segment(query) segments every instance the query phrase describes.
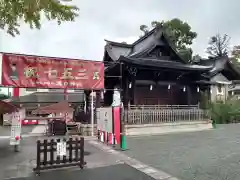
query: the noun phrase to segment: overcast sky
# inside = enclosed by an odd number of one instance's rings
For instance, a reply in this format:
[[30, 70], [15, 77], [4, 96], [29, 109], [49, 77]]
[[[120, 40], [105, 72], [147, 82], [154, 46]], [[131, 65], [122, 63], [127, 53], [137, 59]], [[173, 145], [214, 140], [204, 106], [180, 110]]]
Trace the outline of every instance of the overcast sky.
[[43, 21], [43, 25], [41, 30], [30, 30], [29, 27], [23, 24], [21, 27], [21, 35], [14, 38], [8, 35], [4, 31], [0, 32], [0, 51], [18, 53], [60, 57], [79, 58], [94, 60], [102, 60], [104, 47], [105, 44], [104, 39], [119, 41], [133, 42], [141, 33], [138, 27], [142, 24], [149, 24], [153, 20], [168, 20], [176, 17], [191, 24], [193, 30], [197, 32], [198, 36], [193, 45], [194, 53], [204, 54], [209, 37], [217, 33], [228, 34], [231, 38], [231, 45], [240, 44], [240, 23], [239, 19], [240, 15], [240, 2], [236, 0], [227, 1], [227, 0], [163, 0], [120, 0], [116, 1], [110, 0], [75, 0], [73, 1], [80, 9], [80, 16], [72, 23], [65, 23], [59, 26], [54, 22]]

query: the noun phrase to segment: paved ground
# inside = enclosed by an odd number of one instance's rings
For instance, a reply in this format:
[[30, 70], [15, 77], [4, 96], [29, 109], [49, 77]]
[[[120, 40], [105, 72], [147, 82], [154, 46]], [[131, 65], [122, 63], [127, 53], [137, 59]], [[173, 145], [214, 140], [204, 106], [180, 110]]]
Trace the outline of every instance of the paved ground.
[[87, 166], [82, 171], [77, 167], [70, 168], [66, 170], [51, 171], [42, 173], [40, 177], [35, 176], [32, 170], [35, 166], [36, 162], [36, 144], [37, 137], [29, 137], [25, 138], [21, 141], [21, 150], [19, 153], [15, 153], [9, 144], [9, 139], [0, 139], [0, 179], [3, 180], [7, 179], [10, 180], [37, 180], [41, 179], [48, 180], [67, 180], [65, 179], [72, 180], [78, 179], [95, 180], [110, 180], [114, 179], [119, 180], [139, 179], [144, 180], [153, 180], [149, 176], [129, 166], [118, 160], [119, 158], [111, 154], [104, 152], [85, 141], [85, 149], [86, 153], [85, 160], [87, 162]]
[[36, 177], [32, 176], [27, 178], [21, 178], [11, 179], [14, 180], [65, 180], [78, 180], [76, 179], [88, 180], [135, 180], [133, 179], [140, 180], [153, 180], [152, 178], [129, 166], [125, 164], [121, 164], [117, 165], [113, 165], [91, 169], [68, 171], [70, 170], [53, 171], [44, 173], [42, 173], [40, 177]]
[[[0, 126], [0, 139], [2, 135], [3, 136], [10, 136], [11, 131], [9, 130], [11, 130], [11, 126]], [[37, 126], [31, 125], [27, 126], [22, 126], [22, 134], [28, 134]]]
[[199, 132], [183, 133], [144, 137], [129, 137], [127, 141], [129, 150], [124, 152], [128, 155], [139, 160], [144, 163], [149, 165], [157, 169], [160, 169], [182, 180], [235, 180], [240, 179], [240, 125], [238, 124], [219, 126], [217, 130], [212, 130]]

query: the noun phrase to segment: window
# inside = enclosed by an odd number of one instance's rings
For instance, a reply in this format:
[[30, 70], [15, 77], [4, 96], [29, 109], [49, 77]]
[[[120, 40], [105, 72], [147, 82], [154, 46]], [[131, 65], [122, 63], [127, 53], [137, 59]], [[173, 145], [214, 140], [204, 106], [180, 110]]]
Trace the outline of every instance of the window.
[[26, 91], [30, 92], [34, 92], [37, 91], [37, 88], [26, 88]]
[[158, 59], [159, 58], [162, 57], [162, 52], [160, 50], [157, 54]]
[[222, 85], [220, 84], [218, 84], [217, 87], [217, 95], [223, 95]]

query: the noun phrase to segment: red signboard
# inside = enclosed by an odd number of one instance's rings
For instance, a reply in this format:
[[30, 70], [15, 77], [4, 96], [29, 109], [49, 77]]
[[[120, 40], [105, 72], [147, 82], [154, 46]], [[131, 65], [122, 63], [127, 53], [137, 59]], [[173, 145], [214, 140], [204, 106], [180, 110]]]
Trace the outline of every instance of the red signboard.
[[102, 62], [79, 60], [65, 59], [59, 58], [55, 58], [32, 56], [25, 55], [7, 54], [2, 54], [2, 86], [8, 86], [24, 88], [24, 87], [31, 88], [58, 88], [81, 89], [104, 89], [104, 65]]

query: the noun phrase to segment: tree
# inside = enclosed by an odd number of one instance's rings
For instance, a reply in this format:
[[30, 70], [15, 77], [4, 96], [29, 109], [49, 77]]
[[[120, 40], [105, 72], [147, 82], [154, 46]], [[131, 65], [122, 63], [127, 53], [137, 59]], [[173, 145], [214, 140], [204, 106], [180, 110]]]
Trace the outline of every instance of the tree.
[[[197, 37], [197, 33], [192, 31], [192, 30], [189, 24], [186, 22], [181, 21], [180, 19], [174, 18], [174, 19], [167, 21], [152, 21], [151, 23], [151, 27], [156, 28], [154, 27], [160, 26], [162, 27], [170, 42], [174, 45], [176, 49], [183, 58], [183, 59], [190, 60], [192, 59], [192, 50], [190, 47], [190, 46], [193, 42], [193, 40]], [[149, 32], [148, 28], [149, 27], [145, 25], [141, 25], [139, 29], [145, 33]]]
[[148, 28], [149, 27], [145, 25], [141, 25], [140, 28], [141, 31], [145, 34], [149, 32]]
[[232, 53], [232, 58], [231, 59], [232, 63], [238, 66], [240, 66], [240, 61], [239, 63], [240, 59], [240, 45], [236, 45], [238, 46], [234, 46], [231, 55]]
[[230, 38], [229, 36], [225, 34], [222, 37], [220, 34], [216, 34], [216, 35], [211, 37], [209, 43], [209, 47], [207, 48], [207, 52], [211, 58], [227, 56], [228, 55], [229, 45]]
[[60, 24], [65, 21], [74, 21], [78, 14], [79, 9], [75, 6], [66, 4], [72, 0], [0, 0], [0, 28], [6, 30], [8, 34], [14, 36], [19, 33], [20, 20], [24, 20], [25, 23], [29, 24], [31, 28], [35, 28], [40, 29], [41, 27], [41, 20], [43, 14], [49, 20], [56, 20]]
[[194, 55], [192, 58], [192, 62], [196, 62], [194, 63], [201, 62], [199, 61], [203, 58], [198, 54]]

